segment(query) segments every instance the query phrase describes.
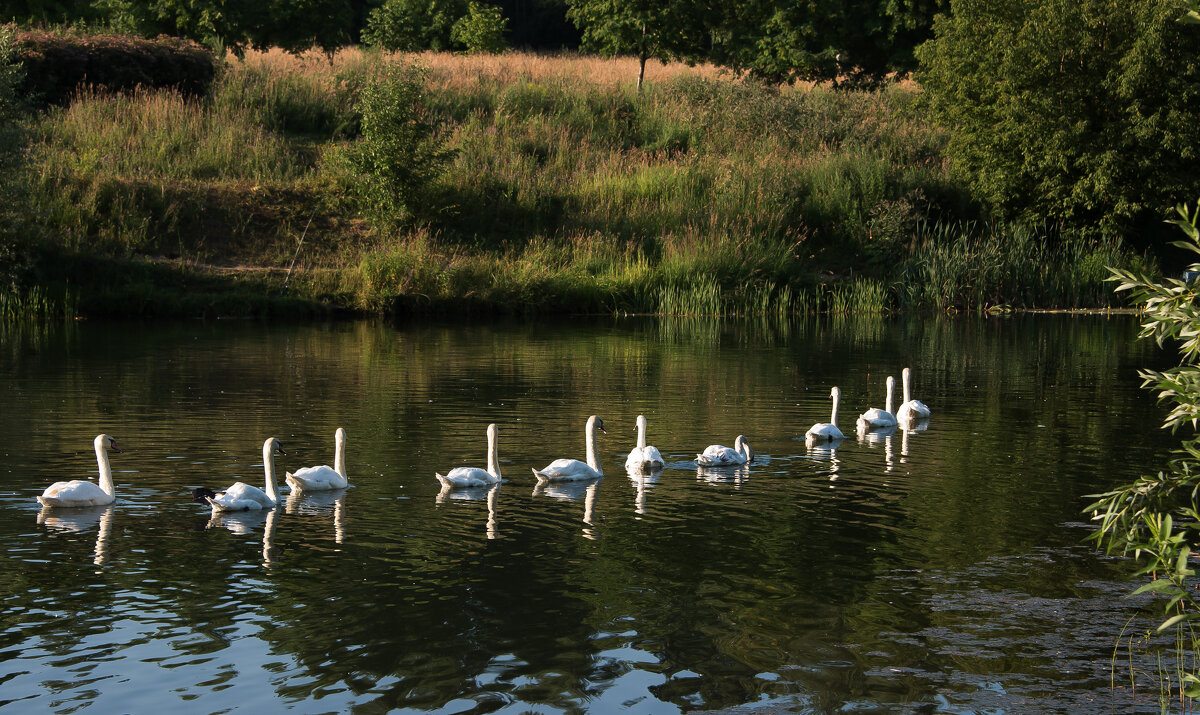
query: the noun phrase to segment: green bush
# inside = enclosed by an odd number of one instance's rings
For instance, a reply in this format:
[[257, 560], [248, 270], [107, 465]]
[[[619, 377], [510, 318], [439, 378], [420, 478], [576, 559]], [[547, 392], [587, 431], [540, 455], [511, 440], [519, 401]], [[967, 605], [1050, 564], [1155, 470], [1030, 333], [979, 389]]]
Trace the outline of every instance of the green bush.
[[348, 152], [351, 164], [361, 175], [357, 188], [368, 209], [378, 219], [391, 224], [420, 214], [425, 207], [424, 201], [429, 186], [452, 156], [428, 119], [424, 96], [425, 70], [411, 65], [388, 64], [362, 88], [358, 104], [361, 115], [361, 137]]
[[464, 47], [468, 54], [487, 53], [495, 54], [503, 51], [507, 45], [505, 39], [508, 22], [500, 8], [488, 5], [482, 5], [473, 1], [468, 4], [468, 14], [457, 20], [451, 29], [451, 40], [456, 44]]
[[446, 50], [451, 45], [451, 31], [456, 21], [467, 13], [466, 0], [386, 0], [383, 4], [371, 11], [361, 37], [365, 44], [392, 51]]
[[1176, 22], [1180, 10], [1175, 0], [956, 0], [952, 14], [938, 16], [934, 39], [919, 48], [920, 81], [935, 116], [953, 131], [947, 155], [967, 172], [979, 193], [1010, 215], [1037, 222], [1048, 218], [1064, 227], [1130, 233], [1131, 226], [1161, 226], [1157, 219], [1166, 207], [1200, 193], [1200, 174], [1194, 170], [1200, 154], [1200, 55], [1178, 49], [1195, 41], [1197, 28]]
[[190, 41], [166, 37], [150, 40], [117, 35], [79, 35], [57, 32], [32, 31], [21, 33], [17, 39], [18, 55], [26, 75], [22, 90], [49, 104], [66, 104], [82, 84], [113, 91], [129, 91], [139, 88], [172, 88], [187, 96], [201, 96], [207, 93], [216, 73], [216, 59], [212, 52]]

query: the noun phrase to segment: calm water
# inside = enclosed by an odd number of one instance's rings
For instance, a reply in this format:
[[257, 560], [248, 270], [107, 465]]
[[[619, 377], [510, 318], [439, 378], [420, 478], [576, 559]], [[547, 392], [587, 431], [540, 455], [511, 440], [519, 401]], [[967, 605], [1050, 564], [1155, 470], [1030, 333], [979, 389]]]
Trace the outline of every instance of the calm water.
[[[1154, 345], [1138, 342], [1133, 318], [1037, 316], [1007, 319], [818, 321], [788, 325], [633, 321], [401, 328], [365, 323], [294, 327], [245, 322], [144, 325], [0, 326], [0, 707], [31, 712], [231, 711], [500, 713], [733, 711], [1028, 712], [1158, 711], [1149, 680], [1131, 692], [1123, 665], [1112, 688], [1114, 643], [1155, 623], [1156, 609], [1125, 596], [1131, 565], [1084, 548], [1083, 496], [1164, 466], [1173, 438], [1157, 429], [1164, 411], [1138, 389], [1137, 368], [1166, 364]], [[261, 442], [276, 435], [287, 449], [280, 470], [332, 462], [332, 432], [346, 427], [351, 490], [288, 500], [274, 512], [217, 518], [189, 500], [189, 488], [262, 481]], [[912, 365], [918, 394], [935, 412], [927, 430], [863, 443], [851, 436], [835, 453], [807, 451], [802, 436], [811, 423], [828, 420], [830, 385], [843, 388], [842, 427], [868, 406], [882, 406], [883, 380]], [[126, 452], [112, 456], [119, 502], [107, 509], [40, 512], [35, 497], [53, 480], [96, 477], [92, 438], [101, 431], [114, 435]], [[605, 420], [599, 444], [605, 479], [537, 490], [530, 470], [559, 457], [584, 457], [583, 422], [594, 412]], [[433, 471], [485, 463], [487, 423], [499, 423], [502, 487], [440, 496]], [[634, 481], [623, 471], [640, 413], [669, 464], [658, 478]], [[749, 469], [703, 472], [690, 460], [709, 443], [731, 444], [740, 432], [760, 456]], [[1138, 667], [1157, 668], [1144, 649], [1134, 649]]]

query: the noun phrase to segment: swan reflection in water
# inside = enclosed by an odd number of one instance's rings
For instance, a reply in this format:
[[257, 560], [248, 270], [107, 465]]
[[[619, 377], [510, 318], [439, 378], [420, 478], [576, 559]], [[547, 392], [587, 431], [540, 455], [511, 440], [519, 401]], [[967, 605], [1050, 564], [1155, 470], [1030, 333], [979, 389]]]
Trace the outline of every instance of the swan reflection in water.
[[[836, 438], [835, 440], [817, 444], [808, 441], [807, 448], [808, 455], [812, 458], [820, 460], [830, 460], [829, 482], [836, 482], [839, 476], [840, 466], [840, 460], [837, 454], [838, 449], [844, 440]], [[830, 484], [830, 488], [834, 488], [835, 484]]]
[[288, 495], [285, 505], [286, 513], [290, 515], [308, 515], [323, 516], [332, 512], [335, 543], [342, 544], [345, 538], [345, 505], [346, 489], [341, 489], [332, 491], [293, 491]]
[[206, 526], [207, 529], [223, 528], [236, 535], [243, 536], [251, 534], [259, 525], [263, 525], [262, 554], [264, 567], [270, 567], [274, 559], [274, 537], [278, 513], [277, 509], [232, 512], [214, 509]]
[[111, 532], [114, 509], [112, 503], [104, 506], [66, 509], [56, 509], [49, 507], [44, 507], [37, 516], [37, 523], [53, 530], [66, 533], [83, 533], [94, 527], [98, 527], [93, 559], [93, 563], [98, 566], [103, 565], [108, 556], [108, 542]]
[[725, 483], [732, 484], [735, 489], [740, 489], [750, 475], [750, 468], [747, 464], [737, 466], [719, 467], [697, 466], [697, 479], [715, 484]]
[[596, 503], [596, 497], [601, 478], [591, 480], [583, 481], [555, 482], [538, 482], [534, 487], [532, 495], [537, 497], [542, 495], [557, 499], [574, 501], [583, 498], [584, 502], [583, 527], [582, 533], [585, 538], [594, 540], [599, 537], [594, 527], [594, 515]]
[[473, 501], [486, 498], [488, 513], [486, 530], [488, 540], [499, 538], [497, 516], [498, 496], [502, 482], [497, 482], [487, 487], [456, 487], [448, 485], [444, 485], [435, 498], [436, 504], [442, 504], [449, 500], [460, 500]]
[[642, 473], [639, 468], [633, 468], [627, 467], [627, 472], [631, 482], [636, 487], [635, 506], [635, 513], [639, 515], [644, 515], [646, 503], [646, 492], [649, 485], [657, 484], [661, 473], [661, 469], [650, 473]]

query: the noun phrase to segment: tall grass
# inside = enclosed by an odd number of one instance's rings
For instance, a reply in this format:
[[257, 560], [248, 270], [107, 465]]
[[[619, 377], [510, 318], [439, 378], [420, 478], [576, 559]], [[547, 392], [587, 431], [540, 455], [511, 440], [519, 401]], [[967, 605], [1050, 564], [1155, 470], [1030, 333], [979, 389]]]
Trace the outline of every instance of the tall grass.
[[8, 321], [31, 320], [43, 320], [55, 318], [72, 319], [77, 316], [77, 296], [67, 287], [59, 296], [51, 295], [50, 291], [40, 286], [35, 286], [21, 291], [15, 288], [0, 289], [0, 320]]
[[[284, 267], [298, 255], [294, 291], [364, 311], [459, 310], [606, 312], [776, 316], [797, 313], [878, 313], [896, 309], [984, 309], [997, 303], [1027, 306], [1104, 304], [1103, 265], [1133, 261], [1117, 242], [1099, 245], [1057, 237], [1051, 251], [1046, 231], [984, 228], [968, 189], [941, 158], [946, 135], [926, 120], [911, 84], [861, 93], [802, 86], [772, 90], [728, 79], [710, 67], [654, 67], [642, 94], [633, 90], [636, 62], [512, 54], [464, 57], [429, 53], [401, 58], [429, 67], [425, 111], [456, 156], [422, 193], [421, 225], [371, 224], [355, 199], [354, 176], [343, 159], [360, 132], [359, 92], [392, 56], [346, 50], [334, 56], [252, 52], [228, 63], [207, 100], [188, 102], [166, 91], [112, 96], [89, 92], [37, 121], [25, 171], [30, 216], [37, 216], [49, 241], [64, 250], [118, 257], [161, 256], [180, 261]], [[854, 276], [849, 279], [817, 280], [818, 275]]]

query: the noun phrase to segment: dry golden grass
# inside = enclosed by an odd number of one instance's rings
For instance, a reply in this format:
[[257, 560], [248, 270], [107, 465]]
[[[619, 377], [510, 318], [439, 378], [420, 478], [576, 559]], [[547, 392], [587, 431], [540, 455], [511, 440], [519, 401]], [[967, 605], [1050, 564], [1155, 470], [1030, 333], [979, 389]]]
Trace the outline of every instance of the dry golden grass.
[[[493, 80], [503, 85], [520, 81], [557, 80], [571, 80], [602, 86], [634, 85], [639, 67], [637, 60], [630, 57], [607, 58], [569, 53], [543, 54], [512, 51], [497, 55], [461, 55], [452, 53], [427, 51], [418, 53], [404, 53], [397, 55], [430, 68], [431, 82], [444, 88], [475, 86], [481, 78]], [[242, 62], [249, 68], [296, 72], [330, 71], [337, 73], [368, 61], [366, 52], [356, 47], [341, 49], [331, 56], [316, 49], [296, 56], [279, 49], [264, 51], [248, 51], [242, 61], [231, 56], [228, 61], [232, 64]], [[729, 71], [710, 64], [691, 66], [681, 63], [664, 64], [657, 61], [647, 63], [645, 81], [651, 83], [681, 76], [696, 76], [711, 79], [730, 79]]]

